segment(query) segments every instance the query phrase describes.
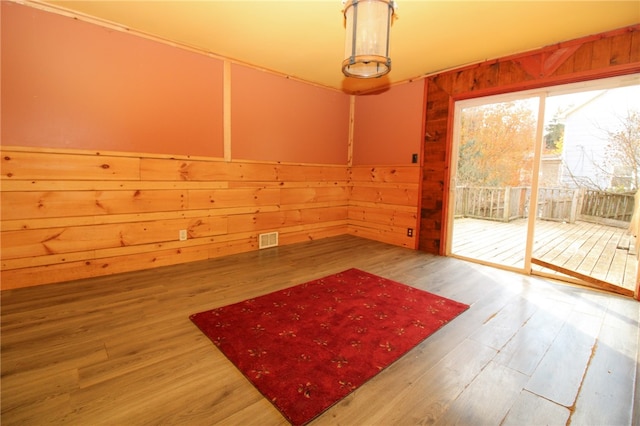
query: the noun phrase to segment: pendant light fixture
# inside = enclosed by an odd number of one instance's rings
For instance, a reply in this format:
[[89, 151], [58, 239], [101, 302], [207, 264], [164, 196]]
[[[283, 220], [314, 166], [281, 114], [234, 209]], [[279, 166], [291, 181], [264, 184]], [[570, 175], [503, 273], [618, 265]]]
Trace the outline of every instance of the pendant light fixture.
[[342, 71], [347, 77], [366, 78], [376, 78], [387, 74], [391, 68], [391, 60], [389, 56], [389, 40], [390, 28], [397, 4], [392, 0], [350, 0], [342, 2], [345, 4], [344, 13], [346, 24], [345, 59], [342, 63]]

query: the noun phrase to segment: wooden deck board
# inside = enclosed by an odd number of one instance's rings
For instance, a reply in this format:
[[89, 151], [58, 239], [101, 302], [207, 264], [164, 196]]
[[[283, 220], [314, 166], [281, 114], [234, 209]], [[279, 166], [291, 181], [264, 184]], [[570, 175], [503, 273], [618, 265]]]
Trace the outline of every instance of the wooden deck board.
[[[546, 262], [631, 290], [635, 289], [638, 258], [635, 254], [634, 246], [635, 240], [626, 229], [579, 221], [573, 224], [548, 221], [537, 221], [534, 240], [534, 257]], [[522, 268], [524, 264], [524, 252], [527, 221], [523, 219], [507, 223], [476, 219], [464, 218], [454, 220], [452, 253], [464, 257], [515, 268]], [[534, 266], [537, 270], [556, 275], [561, 278], [563, 275], [542, 267]]]
[[[594, 244], [588, 244], [580, 250], [578, 254], [573, 256], [572, 261], [581, 263], [576, 269], [577, 271], [586, 275], [591, 275], [595, 277], [597, 269], [608, 269], [609, 257], [606, 253], [606, 249], [609, 241], [613, 233], [609, 230], [603, 230], [603, 233], [595, 233], [588, 240]], [[598, 262], [603, 262], [606, 264], [601, 268], [597, 268]], [[581, 262], [580, 254], [584, 254], [584, 258]]]
[[616, 248], [612, 250], [613, 252], [613, 257], [608, 271], [604, 271], [602, 280], [609, 282], [618, 279], [616, 278], [622, 276], [622, 286], [625, 287], [625, 276], [626, 272], [627, 258], [629, 255], [628, 250], [624, 250]]
[[572, 241], [570, 246], [571, 250], [566, 251], [562, 254], [563, 262], [560, 262], [556, 259], [555, 263], [565, 268], [573, 270], [586, 275], [589, 275], [595, 263], [595, 261], [590, 254], [593, 248], [602, 237], [605, 231], [606, 230], [594, 228], [590, 231], [586, 231], [578, 238]]
[[[543, 258], [548, 261], [564, 265], [571, 255], [571, 253], [579, 248], [580, 244], [578, 243], [583, 236], [589, 233], [591, 229], [590, 223], [583, 226], [572, 226], [567, 229], [567, 224], [557, 224], [554, 226], [542, 227], [536, 230], [536, 240], [535, 247], [537, 256]], [[544, 232], [546, 230], [554, 231], [552, 239], [547, 239]]]
[[623, 283], [623, 287], [631, 289], [635, 288], [637, 281], [637, 275], [638, 271], [637, 270], [638, 266], [637, 265], [637, 261], [638, 257], [633, 252], [629, 255], [636, 258], [636, 262], [628, 261], [625, 266], [625, 271]]

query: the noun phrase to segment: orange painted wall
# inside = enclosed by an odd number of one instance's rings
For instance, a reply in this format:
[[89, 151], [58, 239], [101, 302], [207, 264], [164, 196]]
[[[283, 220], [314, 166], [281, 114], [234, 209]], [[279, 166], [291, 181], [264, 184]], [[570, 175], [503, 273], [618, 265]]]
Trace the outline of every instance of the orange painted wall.
[[231, 119], [232, 155], [233, 159], [334, 164], [346, 164], [348, 153], [349, 115], [349, 95], [296, 81], [277, 75], [234, 64], [231, 68]]
[[[223, 60], [134, 35], [11, 2], [2, 2], [2, 146], [66, 148], [216, 157], [224, 157], [223, 99], [224, 69]], [[235, 159], [330, 164], [346, 164], [348, 155], [349, 95], [318, 87], [239, 65], [233, 65], [231, 75], [231, 155]]]
[[74, 148], [213, 156], [223, 156], [222, 97], [222, 61], [129, 34], [13, 3], [2, 2], [2, 145]]
[[393, 86], [389, 90], [379, 93], [358, 96], [355, 103], [353, 165], [398, 165], [411, 164], [412, 154], [416, 153], [421, 154], [421, 147], [423, 136], [424, 80]]

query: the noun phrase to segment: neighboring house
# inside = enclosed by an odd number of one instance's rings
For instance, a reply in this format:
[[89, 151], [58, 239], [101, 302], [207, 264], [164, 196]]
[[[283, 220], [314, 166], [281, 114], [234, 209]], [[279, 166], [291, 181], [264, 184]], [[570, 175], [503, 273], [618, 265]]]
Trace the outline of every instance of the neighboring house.
[[582, 187], [605, 190], [623, 187], [629, 189], [633, 171], [607, 162], [608, 131], [616, 131], [621, 125], [621, 118], [626, 117], [628, 109], [640, 109], [640, 86], [630, 86], [621, 88], [585, 93], [581, 102], [567, 112], [564, 119], [564, 142], [562, 156], [563, 164], [561, 182], [563, 186], [572, 187]]
[[543, 155], [541, 159], [540, 174], [540, 187], [556, 187], [560, 185], [562, 173], [562, 157], [558, 155]]

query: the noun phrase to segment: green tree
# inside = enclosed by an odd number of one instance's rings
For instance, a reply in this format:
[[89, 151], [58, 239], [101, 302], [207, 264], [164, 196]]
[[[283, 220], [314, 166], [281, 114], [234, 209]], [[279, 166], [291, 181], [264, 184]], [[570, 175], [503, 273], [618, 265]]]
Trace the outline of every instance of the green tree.
[[564, 124], [559, 120], [563, 112], [559, 109], [545, 128], [544, 141], [544, 148], [546, 153], [551, 154], [558, 154], [561, 152], [564, 138]]

